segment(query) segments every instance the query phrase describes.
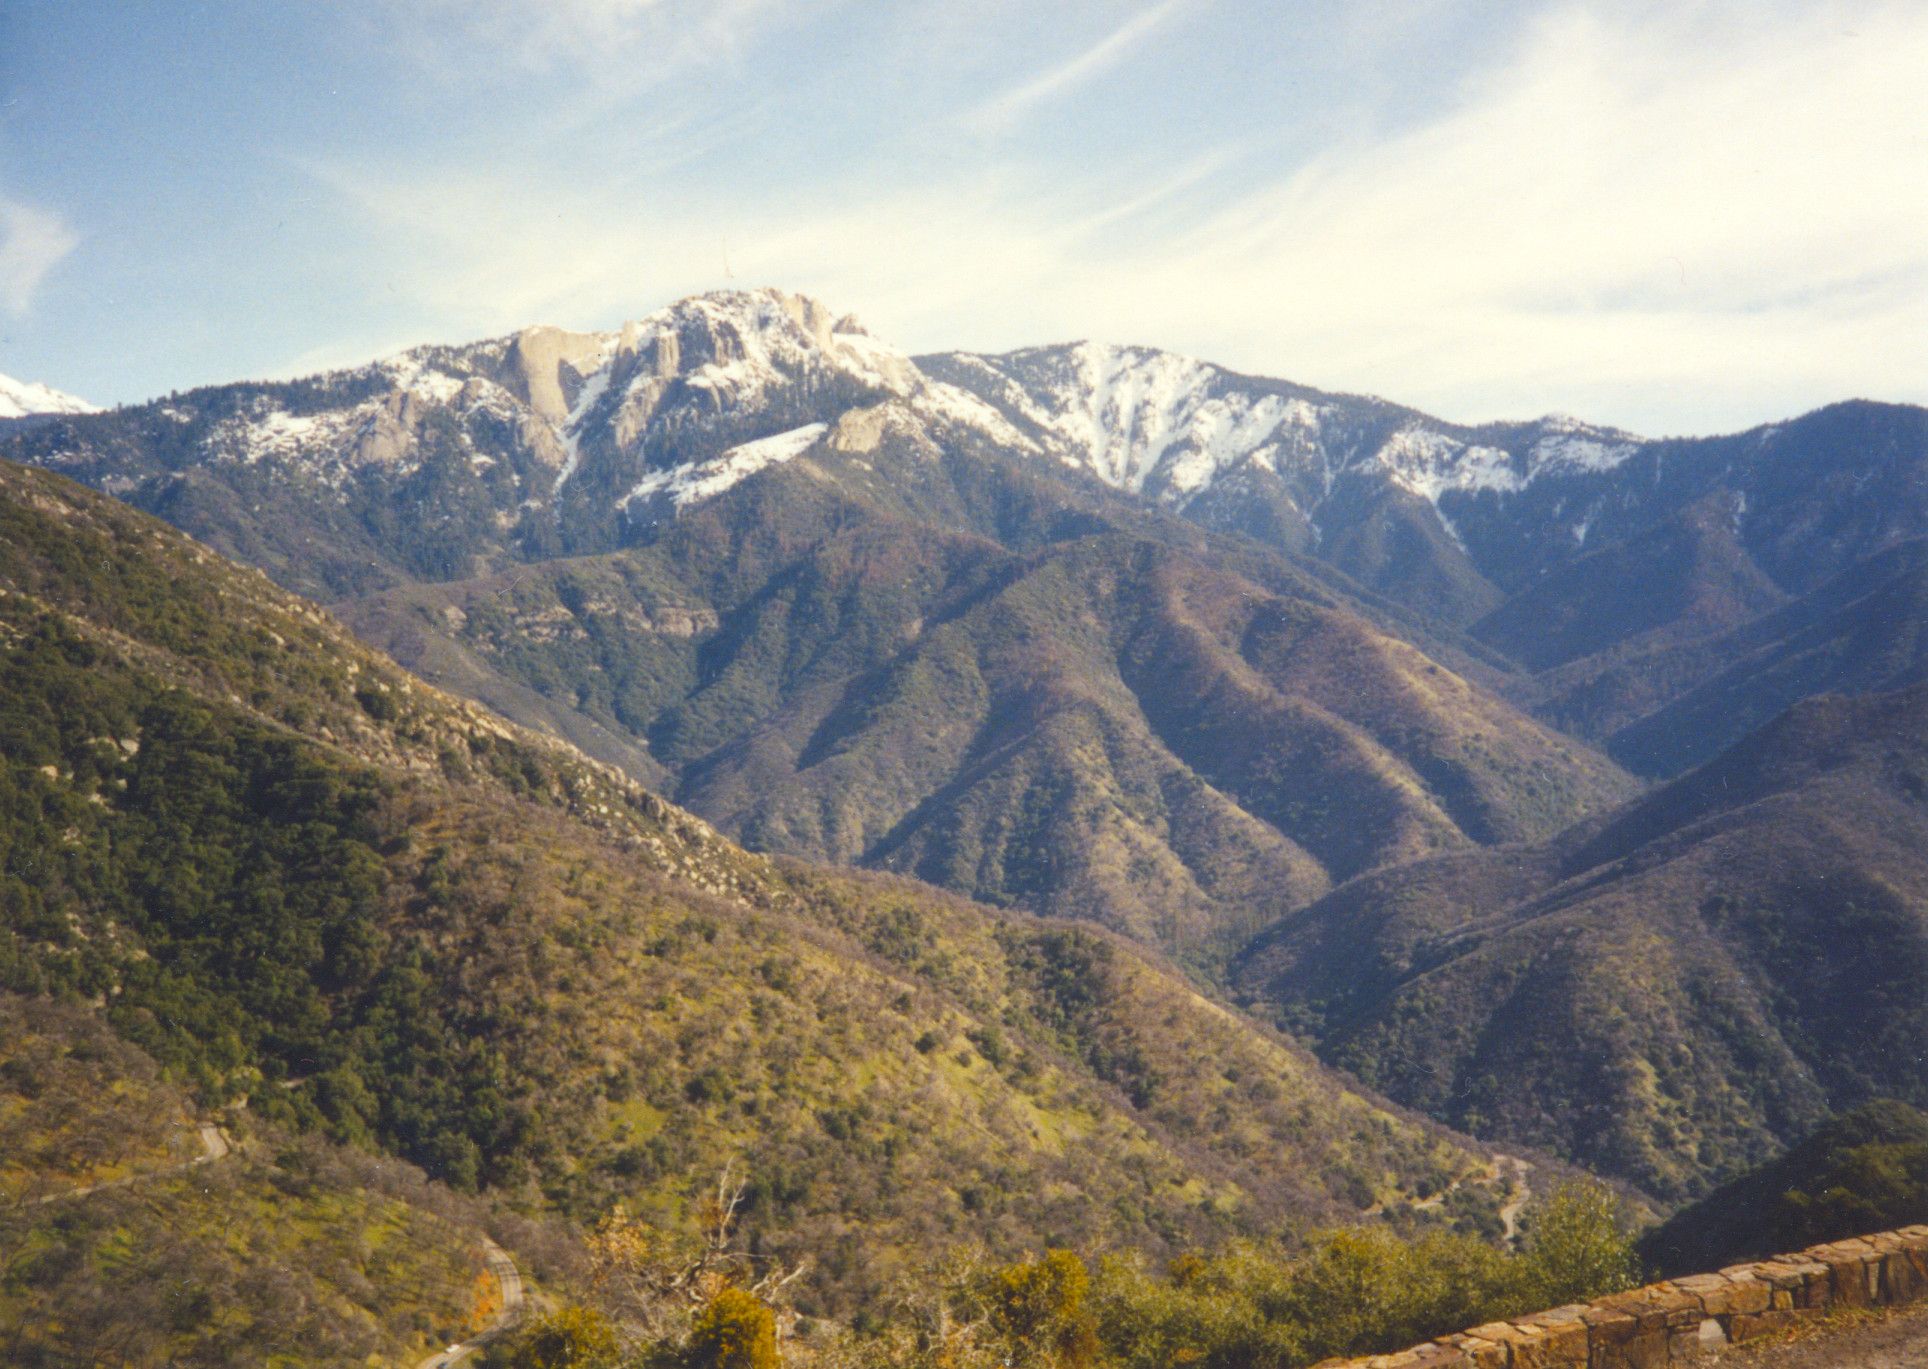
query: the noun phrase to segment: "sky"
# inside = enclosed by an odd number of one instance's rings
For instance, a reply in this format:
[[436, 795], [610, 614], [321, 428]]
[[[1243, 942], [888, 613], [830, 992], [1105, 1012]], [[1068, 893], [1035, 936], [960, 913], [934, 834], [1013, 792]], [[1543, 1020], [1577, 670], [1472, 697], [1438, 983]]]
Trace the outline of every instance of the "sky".
[[5, 0], [0, 5], [0, 372], [115, 404], [224, 380], [305, 374], [428, 342], [459, 342], [535, 323], [607, 329], [700, 290], [773, 284], [817, 296], [905, 350], [999, 350], [1078, 338], [1151, 344], [1328, 389], [1376, 393], [1466, 422], [1564, 412], [1654, 435], [1734, 430], [1854, 396], [1928, 404], [1928, 4], [1471, 0], [281, 0]]

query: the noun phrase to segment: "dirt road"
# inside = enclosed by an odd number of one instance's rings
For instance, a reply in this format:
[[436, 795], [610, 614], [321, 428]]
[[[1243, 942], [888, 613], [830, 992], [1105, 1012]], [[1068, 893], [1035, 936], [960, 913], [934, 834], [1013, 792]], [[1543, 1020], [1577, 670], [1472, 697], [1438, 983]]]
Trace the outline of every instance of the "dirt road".
[[1825, 1331], [1787, 1344], [1738, 1346], [1710, 1363], [1718, 1369], [1921, 1369], [1928, 1364], [1928, 1305], [1920, 1304], [1837, 1331]]
[[181, 1173], [198, 1166], [221, 1160], [233, 1152], [225, 1134], [217, 1124], [205, 1122], [198, 1124], [197, 1133], [202, 1149], [201, 1154], [183, 1163], [135, 1173], [97, 1184], [76, 1186], [25, 1200], [19, 1206], [38, 1206], [75, 1199], [100, 1191], [121, 1188]]

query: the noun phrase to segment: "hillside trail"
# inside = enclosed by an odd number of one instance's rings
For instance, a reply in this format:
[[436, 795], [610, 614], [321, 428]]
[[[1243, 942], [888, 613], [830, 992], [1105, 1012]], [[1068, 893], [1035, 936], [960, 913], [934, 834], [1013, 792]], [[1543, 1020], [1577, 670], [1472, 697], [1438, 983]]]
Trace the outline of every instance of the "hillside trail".
[[[1520, 1215], [1533, 1196], [1528, 1176], [1534, 1167], [1530, 1162], [1499, 1152], [1492, 1152], [1494, 1159], [1478, 1182], [1497, 1183], [1511, 1173], [1511, 1180], [1508, 1187], [1512, 1196], [1501, 1206], [1497, 1214], [1502, 1226], [1502, 1242], [1510, 1248], [1516, 1245], [1520, 1234]], [[1447, 1198], [1469, 1182], [1463, 1178], [1457, 1178], [1432, 1197], [1411, 1203], [1413, 1211], [1434, 1211], [1442, 1209]], [[1376, 1203], [1363, 1214], [1372, 1217], [1383, 1211], [1383, 1205]]]
[[1520, 1233], [1520, 1215], [1531, 1199], [1532, 1189], [1528, 1176], [1534, 1168], [1531, 1163], [1517, 1157], [1496, 1153], [1496, 1166], [1511, 1166], [1514, 1196], [1500, 1208], [1498, 1215], [1502, 1225], [1503, 1242], [1510, 1248], [1517, 1246]]
[[128, 1187], [161, 1178], [181, 1174], [199, 1166], [223, 1160], [235, 1152], [223, 1130], [216, 1123], [202, 1122], [197, 1125], [197, 1136], [203, 1152], [186, 1161], [93, 1184], [74, 1186], [25, 1200], [15, 1205], [21, 1207], [39, 1206], [74, 1199], [98, 1192]]

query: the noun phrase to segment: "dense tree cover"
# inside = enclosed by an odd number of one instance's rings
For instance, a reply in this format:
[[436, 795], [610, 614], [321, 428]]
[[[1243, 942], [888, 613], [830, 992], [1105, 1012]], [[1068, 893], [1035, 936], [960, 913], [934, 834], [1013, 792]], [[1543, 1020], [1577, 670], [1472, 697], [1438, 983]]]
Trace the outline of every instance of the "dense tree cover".
[[1877, 1100], [1839, 1114], [1781, 1156], [1742, 1175], [1685, 1208], [1641, 1239], [1641, 1253], [1667, 1274], [1710, 1268], [1836, 1239], [1928, 1221], [1928, 1115], [1896, 1100]]
[[15, 599], [4, 606], [14, 636], [0, 671], [0, 988], [110, 996], [109, 1021], [216, 1102], [250, 1094], [263, 1116], [322, 1126], [340, 1139], [383, 1142], [463, 1187], [493, 1176], [518, 1147], [518, 1123], [486, 1049], [459, 1030], [426, 972], [427, 940], [386, 927], [392, 877], [378, 848], [389, 830], [379, 814], [390, 788], [374, 770], [344, 763], [301, 739], [136, 673], [112, 668], [103, 650], [56, 617], [15, 615]]

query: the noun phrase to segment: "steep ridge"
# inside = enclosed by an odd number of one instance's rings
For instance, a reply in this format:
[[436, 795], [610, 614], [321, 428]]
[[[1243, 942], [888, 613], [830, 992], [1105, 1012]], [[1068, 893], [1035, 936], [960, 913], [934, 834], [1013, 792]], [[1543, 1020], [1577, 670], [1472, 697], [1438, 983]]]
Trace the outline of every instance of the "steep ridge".
[[76, 397], [56, 390], [40, 382], [23, 382], [0, 374], [0, 420], [10, 420], [49, 414], [75, 414], [95, 412], [95, 407]]
[[1362, 872], [1475, 845], [1538, 839], [1629, 792], [1611, 765], [1496, 701], [1497, 693], [1659, 777], [1676, 774], [1814, 689], [1892, 687], [1917, 677], [1906, 577], [1855, 590], [1918, 532], [1928, 436], [1921, 410], [1855, 403], [1730, 438], [1652, 442], [1564, 418], [1464, 428], [1386, 403], [1235, 374], [1151, 349], [1078, 346], [909, 359], [819, 303], [768, 290], [698, 296], [607, 334], [540, 329], [289, 384], [229, 386], [109, 415], [65, 417], [15, 439], [10, 449], [151, 509], [296, 588], [334, 598], [359, 631], [412, 665], [661, 788], [758, 848], [910, 872], [990, 902], [1094, 917], [1210, 972], [1253, 929]]
[[[1711, 560], [1695, 540], [1658, 548], [1685, 623], [1736, 574], [1798, 596], [1922, 526], [1928, 412], [1856, 401], [1730, 437], [1652, 441], [1559, 415], [1524, 423], [1453, 424], [1382, 401], [1248, 376], [1154, 349], [1084, 343], [987, 356], [953, 352], [910, 359], [817, 302], [766, 289], [697, 296], [606, 334], [539, 328], [464, 347], [425, 347], [371, 366], [287, 384], [223, 387], [34, 434], [12, 453], [116, 492], [325, 599], [411, 579], [454, 579], [504, 561], [611, 549], [642, 528], [803, 452], [843, 415], [881, 405], [873, 424], [918, 427], [949, 448], [1016, 456], [1067, 488], [1082, 482], [1330, 562], [1357, 583], [1452, 627], [1474, 623], [1525, 591], [1568, 620], [1627, 621], [1634, 633], [1667, 626], [1643, 592], [1611, 575], [1566, 576], [1563, 591], [1536, 582], [1594, 552], [1695, 517], [1730, 519], [1733, 548]], [[1697, 564], [1717, 578], [1699, 587]]]
[[[1358, 616], [1357, 606], [1317, 581], [1261, 558], [1250, 579], [1133, 527], [1090, 514], [1055, 536], [1008, 512], [1026, 488], [1018, 478], [997, 501], [1012, 545], [944, 529], [849, 492], [847, 455], [826, 450], [692, 509], [633, 550], [345, 606], [350, 622], [413, 665], [433, 666], [431, 641], [647, 743], [652, 760], [675, 776], [675, 797], [757, 847], [901, 870], [993, 902], [1093, 917], [1201, 964], [1215, 961], [1265, 919], [1368, 867], [1474, 842], [1542, 836], [1626, 790], [1615, 769]], [[880, 444], [859, 458], [892, 494], [914, 485], [933, 457]], [[1353, 803], [1376, 821], [1347, 821]]]
[[1928, 657], [1928, 543], [1918, 539], [1890, 547], [1861, 561], [1799, 599], [1723, 633], [1680, 641], [1655, 643], [1606, 665], [1590, 660], [1546, 674], [1541, 684], [1547, 695], [1538, 710], [1572, 732], [1605, 737], [1608, 749], [1640, 774], [1675, 774], [1708, 758], [1802, 698], [1821, 692], [1860, 692], [1896, 688], [1921, 680]]
[[[409, 665], [623, 768], [761, 849], [909, 872], [989, 902], [1096, 918], [1208, 970], [1259, 924], [1365, 869], [1469, 844], [1540, 837], [1628, 791], [1616, 767], [1497, 700], [1498, 655], [1365, 591], [1324, 564], [1186, 521], [1112, 483], [1153, 488], [1121, 467], [1153, 429], [1118, 437], [1097, 476], [1063, 460], [1066, 423], [1049, 428], [926, 371], [815, 302], [766, 290], [696, 297], [608, 334], [536, 329], [464, 348], [422, 348], [373, 366], [288, 384], [232, 386], [57, 425], [14, 444], [23, 454], [154, 511], [299, 590], [333, 596], [355, 627]], [[1186, 443], [1251, 444], [1266, 424], [1185, 401]], [[1445, 456], [1412, 438], [1400, 479], [1452, 483]], [[1233, 737], [1247, 714], [1255, 730], [1249, 749]], [[1173, 370], [1153, 356], [1124, 369]]]
[[[1856, 401], [1728, 437], [1654, 441], [1556, 416], [1528, 423], [1457, 426], [1383, 402], [1250, 377], [1147, 348], [1107, 348], [1088, 343], [990, 356], [947, 354], [917, 359], [924, 370], [980, 395], [1059, 462], [1212, 525], [1325, 558], [1361, 584], [1443, 622], [1466, 627], [1544, 679], [1515, 687], [1515, 697], [1543, 702], [1543, 716], [1601, 741], [1735, 662], [1726, 635], [1755, 622], [1754, 645], [1774, 627], [1776, 609], [1919, 534], [1928, 508], [1928, 410]], [[1717, 737], [1713, 750], [1798, 698], [1764, 679], [1759, 698], [1730, 679], [1726, 702], [1743, 707], [1746, 723]], [[1643, 770], [1668, 776], [1712, 752], [1668, 754], [1630, 737]], [[1850, 670], [1840, 671], [1834, 687], [1866, 687]]]
[[1125, 944], [1087, 927], [994, 913], [904, 881], [832, 873], [751, 857], [619, 776], [411, 679], [310, 606], [127, 508], [49, 474], [0, 465], [0, 728], [4, 733], [0, 988], [94, 1000], [109, 1025], [191, 1085], [199, 1108], [246, 1100], [251, 1115], [412, 1159], [441, 1179], [590, 1221], [619, 1199], [669, 1227], [688, 1220], [690, 1196], [736, 1155], [758, 1185], [744, 1225], [760, 1252], [812, 1261], [804, 1308], [839, 1309], [965, 1233], [1004, 1250], [1075, 1238], [1165, 1249], [1196, 1239], [1395, 1207], [1489, 1168], [1469, 1145], [1342, 1085], [1296, 1048], [1215, 1004]]
[[965, 394], [925, 378], [903, 355], [872, 341], [852, 318], [837, 319], [819, 302], [767, 289], [694, 297], [608, 333], [572, 333], [540, 327], [464, 346], [425, 346], [367, 366], [291, 382], [229, 385], [27, 432], [9, 456], [55, 469], [165, 517], [227, 554], [261, 565], [288, 587], [325, 599], [416, 579], [444, 579], [510, 560], [612, 548], [634, 527], [675, 513], [807, 448], [823, 424], [852, 409], [896, 399], [925, 425], [1023, 444], [995, 413]]
[[1234, 975], [1255, 1006], [1315, 1036], [1322, 1055], [1397, 1098], [1478, 1133], [1542, 1146], [1670, 1197], [1695, 1193], [1806, 1133], [1826, 1112], [1874, 1096], [1928, 1099], [1928, 999], [1928, 691], [1919, 685], [1892, 693], [1810, 699], [1686, 777], [1540, 846], [1443, 858], [1361, 878], [1255, 940]]
[[[1606, 652], [1635, 651], [1648, 644], [1689, 640], [1731, 630], [1781, 605], [1788, 597], [1760, 570], [1740, 544], [1733, 502], [1715, 499], [1692, 507], [1630, 537], [1550, 571], [1472, 627], [1475, 635], [1537, 672]], [[1598, 591], [1602, 584], [1614, 587], [1613, 598], [1605, 601]]]
[[1361, 583], [1451, 622], [1468, 623], [1502, 597], [1455, 524], [1453, 509], [1484, 494], [1513, 494], [1559, 476], [1611, 470], [1636, 450], [1632, 435], [1554, 415], [1534, 423], [1475, 429], [1449, 424], [1378, 399], [1331, 394], [1279, 381], [1244, 376], [1155, 349], [1082, 343], [989, 356], [955, 353], [917, 358], [921, 369], [983, 398], [1048, 453], [1113, 485], [1174, 507], [1206, 525], [1250, 533], [1293, 550], [1317, 550]]

